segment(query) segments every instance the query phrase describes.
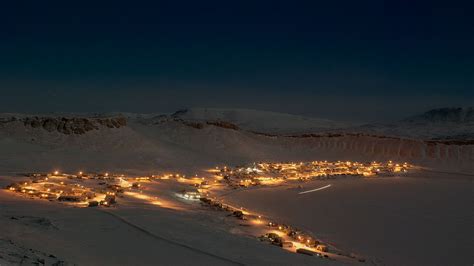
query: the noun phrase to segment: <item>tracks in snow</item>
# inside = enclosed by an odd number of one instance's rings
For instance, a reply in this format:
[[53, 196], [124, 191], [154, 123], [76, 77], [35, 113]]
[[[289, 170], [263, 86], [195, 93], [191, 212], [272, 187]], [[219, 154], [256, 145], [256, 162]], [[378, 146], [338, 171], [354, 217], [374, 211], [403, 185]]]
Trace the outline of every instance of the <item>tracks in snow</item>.
[[108, 211], [101, 211], [121, 222], [150, 237], [159, 241], [161, 241], [171, 245], [189, 250], [196, 253], [208, 256], [221, 261], [226, 262], [233, 265], [243, 265], [245, 264], [217, 255], [211, 253], [191, 246], [169, 239], [159, 236], [143, 228], [112, 212]]

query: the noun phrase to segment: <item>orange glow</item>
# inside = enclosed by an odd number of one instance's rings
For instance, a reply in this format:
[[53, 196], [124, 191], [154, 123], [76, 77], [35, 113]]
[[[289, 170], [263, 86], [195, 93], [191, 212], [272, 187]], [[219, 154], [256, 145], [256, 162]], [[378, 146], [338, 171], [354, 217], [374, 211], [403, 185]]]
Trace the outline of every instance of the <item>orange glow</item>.
[[181, 209], [181, 208], [170, 202], [160, 199], [159, 200], [155, 197], [135, 192], [128, 191], [123, 193], [126, 195], [137, 199], [145, 200], [144, 201], [152, 205], [178, 210]]
[[283, 232], [276, 230], [272, 230], [271, 232], [276, 234], [281, 237], [285, 237], [285, 234]]
[[161, 201], [156, 200], [154, 201], [149, 202], [154, 205], [162, 206], [163, 205]]
[[128, 192], [124, 192], [125, 195], [133, 197], [139, 199], [146, 200], [150, 200], [151, 198], [151, 197], [144, 194], [141, 194], [141, 193], [126, 191]]
[[218, 169], [208, 169], [204, 171], [211, 173], [217, 173], [221, 171]]
[[253, 224], [260, 225], [264, 224], [264, 221], [263, 221], [259, 219], [253, 219], [252, 222]]

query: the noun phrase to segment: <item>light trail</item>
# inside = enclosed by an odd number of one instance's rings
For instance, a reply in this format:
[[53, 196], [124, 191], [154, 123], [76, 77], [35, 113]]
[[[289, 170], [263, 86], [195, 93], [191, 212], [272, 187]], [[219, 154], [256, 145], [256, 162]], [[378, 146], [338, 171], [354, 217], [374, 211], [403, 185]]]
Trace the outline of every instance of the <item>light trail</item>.
[[331, 184], [315, 189], [306, 191], [298, 193], [299, 194], [303, 194], [317, 191], [322, 190], [328, 188], [332, 186]]

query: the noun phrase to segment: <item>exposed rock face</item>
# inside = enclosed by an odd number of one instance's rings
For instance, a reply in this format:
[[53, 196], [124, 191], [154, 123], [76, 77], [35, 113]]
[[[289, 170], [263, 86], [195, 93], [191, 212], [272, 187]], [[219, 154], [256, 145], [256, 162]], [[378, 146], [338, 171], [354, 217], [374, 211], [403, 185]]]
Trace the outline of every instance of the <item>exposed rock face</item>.
[[56, 131], [67, 135], [74, 134], [84, 134], [88, 132], [94, 130], [98, 130], [102, 126], [109, 128], [119, 128], [127, 125], [127, 121], [125, 117], [103, 118], [79, 118], [57, 117], [29, 117], [21, 119], [25, 126], [29, 126], [33, 128], [42, 128], [50, 132]]
[[207, 121], [206, 123], [209, 125], [211, 125], [224, 128], [235, 130], [239, 130], [239, 127], [236, 125], [232, 123], [224, 121]]

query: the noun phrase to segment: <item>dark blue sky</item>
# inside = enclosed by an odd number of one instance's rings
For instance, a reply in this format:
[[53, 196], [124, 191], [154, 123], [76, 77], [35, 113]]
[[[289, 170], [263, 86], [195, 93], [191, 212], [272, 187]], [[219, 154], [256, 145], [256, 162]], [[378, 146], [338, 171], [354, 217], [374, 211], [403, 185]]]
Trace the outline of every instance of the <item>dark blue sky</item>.
[[325, 5], [311, 1], [177, 1], [145, 3], [134, 1], [95, 1], [89, 5], [81, 1], [13, 1], [0, 7], [0, 112], [87, 112], [110, 111], [143, 112], [171, 112], [182, 107], [220, 107], [261, 109], [337, 119], [371, 120], [401, 117], [433, 107], [473, 105], [474, 99], [474, 33], [473, 4], [467, 1], [463, 3], [451, 1], [439, 4], [415, 1], [329, 1]]

